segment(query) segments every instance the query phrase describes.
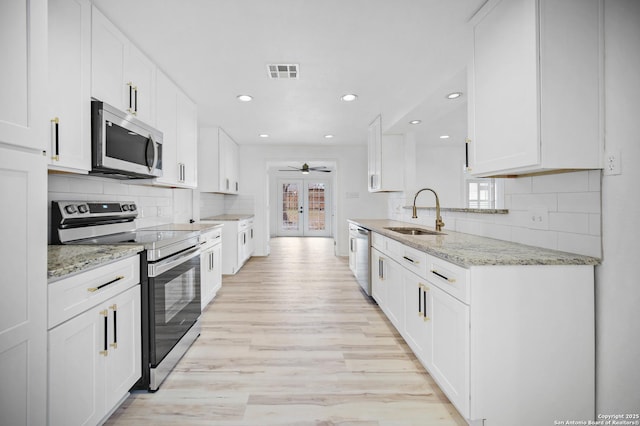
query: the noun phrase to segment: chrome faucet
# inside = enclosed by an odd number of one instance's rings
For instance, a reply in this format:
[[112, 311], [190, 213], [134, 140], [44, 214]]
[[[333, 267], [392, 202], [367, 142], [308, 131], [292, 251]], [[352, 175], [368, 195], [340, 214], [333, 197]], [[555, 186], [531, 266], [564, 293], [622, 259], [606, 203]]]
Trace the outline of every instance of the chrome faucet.
[[445, 225], [442, 219], [440, 212], [440, 207], [439, 198], [437, 194], [433, 189], [428, 188], [424, 188], [417, 191], [414, 197], [413, 204], [413, 208], [412, 212], [413, 212], [412, 218], [414, 219], [418, 218], [417, 214], [416, 201], [417, 197], [421, 192], [426, 190], [431, 191], [435, 195], [436, 205], [436, 212], [435, 231], [441, 231], [443, 226]]

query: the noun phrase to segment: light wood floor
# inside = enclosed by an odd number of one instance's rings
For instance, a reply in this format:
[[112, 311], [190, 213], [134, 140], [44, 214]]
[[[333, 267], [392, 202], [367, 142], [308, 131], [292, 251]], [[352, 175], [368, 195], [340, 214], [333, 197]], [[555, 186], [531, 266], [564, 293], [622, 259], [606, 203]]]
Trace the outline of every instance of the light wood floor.
[[466, 424], [413, 355], [398, 333], [374, 303], [364, 296], [350, 272], [347, 259], [333, 256], [333, 240], [328, 238], [277, 238], [271, 240], [271, 256], [252, 258], [236, 276], [224, 276], [222, 289], [202, 315], [202, 334], [156, 393], [134, 393], [108, 421], [106, 425], [361, 425], [462, 425]]

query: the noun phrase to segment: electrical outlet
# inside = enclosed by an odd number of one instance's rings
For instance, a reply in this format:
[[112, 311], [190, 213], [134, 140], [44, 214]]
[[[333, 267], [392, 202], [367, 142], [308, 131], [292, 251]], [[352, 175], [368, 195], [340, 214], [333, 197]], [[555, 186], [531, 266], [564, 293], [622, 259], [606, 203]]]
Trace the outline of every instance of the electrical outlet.
[[547, 207], [534, 207], [528, 210], [528, 228], [533, 229], [538, 229], [545, 230], [549, 229], [549, 215]]
[[609, 151], [605, 153], [604, 170], [604, 175], [620, 175], [622, 171], [621, 170], [621, 156], [620, 151]]

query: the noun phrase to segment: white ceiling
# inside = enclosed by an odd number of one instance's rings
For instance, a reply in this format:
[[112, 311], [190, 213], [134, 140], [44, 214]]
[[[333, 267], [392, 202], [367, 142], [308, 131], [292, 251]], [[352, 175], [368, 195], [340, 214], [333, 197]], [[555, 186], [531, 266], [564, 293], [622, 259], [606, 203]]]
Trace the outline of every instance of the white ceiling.
[[[469, 50], [470, 34], [467, 21], [486, 0], [94, 0], [94, 4], [191, 97], [198, 104], [200, 126], [221, 126], [239, 144], [358, 144], [366, 142], [367, 126], [378, 114], [382, 114], [383, 131], [404, 132], [406, 121], [415, 118], [423, 120], [422, 129], [427, 129], [436, 117], [455, 107], [447, 104], [442, 93], [455, 82], [465, 86], [464, 71]], [[295, 63], [300, 65], [300, 78], [296, 80], [270, 80], [265, 66], [270, 63]], [[344, 93], [356, 93], [360, 98], [351, 103], [341, 102], [339, 98]], [[255, 99], [248, 103], [237, 102], [238, 94], [251, 94]], [[269, 133], [270, 139], [258, 138], [260, 133]], [[328, 133], [335, 135], [330, 141], [323, 137]]]

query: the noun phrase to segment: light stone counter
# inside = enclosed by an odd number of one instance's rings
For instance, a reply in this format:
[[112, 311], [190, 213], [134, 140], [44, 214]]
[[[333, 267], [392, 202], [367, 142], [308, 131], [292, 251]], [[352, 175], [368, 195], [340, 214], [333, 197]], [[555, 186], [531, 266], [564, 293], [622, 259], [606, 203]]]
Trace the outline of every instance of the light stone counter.
[[201, 218], [201, 221], [238, 221], [246, 219], [252, 218], [255, 216], [252, 214], [222, 214], [224, 215], [212, 216], [214, 217]]
[[489, 265], [597, 265], [601, 261], [597, 258], [526, 245], [485, 237], [451, 231], [446, 229], [441, 230], [445, 235], [406, 235], [385, 229], [385, 227], [413, 227], [433, 230], [433, 228], [415, 224], [391, 220], [349, 219], [349, 221], [365, 228], [452, 263], [467, 268], [472, 266]]
[[214, 229], [223, 227], [225, 225], [222, 223], [173, 223], [171, 224], [159, 225], [141, 229], [162, 230], [187, 231], [196, 231], [205, 232]]
[[82, 272], [114, 261], [120, 259], [136, 255], [145, 248], [141, 245], [48, 245], [48, 281], [52, 282], [71, 274]]

